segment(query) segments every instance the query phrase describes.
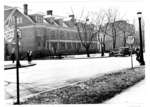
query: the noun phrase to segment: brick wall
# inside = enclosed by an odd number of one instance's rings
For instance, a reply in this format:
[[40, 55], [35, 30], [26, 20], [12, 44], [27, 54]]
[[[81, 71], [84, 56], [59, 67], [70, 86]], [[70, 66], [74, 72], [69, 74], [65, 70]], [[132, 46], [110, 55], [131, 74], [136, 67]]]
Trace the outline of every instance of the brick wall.
[[26, 51], [30, 49], [31, 50], [35, 50], [36, 49], [36, 45], [35, 42], [36, 44], [35, 35], [35, 28], [34, 27], [31, 27], [27, 28], [22, 28], [21, 31], [22, 31], [21, 42], [20, 50], [22, 51]]

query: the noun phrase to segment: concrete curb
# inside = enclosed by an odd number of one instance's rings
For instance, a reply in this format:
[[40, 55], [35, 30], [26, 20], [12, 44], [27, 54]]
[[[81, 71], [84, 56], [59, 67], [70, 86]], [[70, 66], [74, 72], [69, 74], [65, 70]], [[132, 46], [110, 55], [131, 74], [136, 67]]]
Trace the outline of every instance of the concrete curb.
[[[4, 70], [15, 69], [16, 69], [16, 65], [14, 65], [9, 67], [6, 65], [4, 65]], [[32, 66], [37, 65], [33, 63], [34, 64], [22, 65], [18, 68], [22, 68]]]

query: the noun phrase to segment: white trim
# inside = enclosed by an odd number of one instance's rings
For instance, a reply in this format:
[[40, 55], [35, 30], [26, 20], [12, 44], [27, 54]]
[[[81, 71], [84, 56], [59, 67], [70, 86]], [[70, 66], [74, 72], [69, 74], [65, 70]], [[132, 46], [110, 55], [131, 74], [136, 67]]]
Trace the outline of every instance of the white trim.
[[[47, 43], [47, 41], [50, 42], [62, 42], [75, 43], [81, 43], [81, 41], [79, 40], [46, 40]], [[92, 43], [97, 43], [95, 44], [99, 43], [96, 41], [92, 41]], [[87, 40], [86, 42], [88, 42]]]

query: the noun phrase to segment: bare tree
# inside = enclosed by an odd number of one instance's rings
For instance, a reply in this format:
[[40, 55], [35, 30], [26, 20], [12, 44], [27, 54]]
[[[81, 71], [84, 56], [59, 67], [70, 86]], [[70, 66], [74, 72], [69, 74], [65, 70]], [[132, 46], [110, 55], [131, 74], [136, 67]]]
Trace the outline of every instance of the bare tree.
[[109, 21], [105, 11], [103, 10], [101, 11], [100, 12], [95, 15], [97, 15], [95, 21], [94, 19], [95, 24], [97, 27], [97, 39], [100, 45], [101, 49], [101, 56], [104, 56], [105, 48], [105, 43], [107, 31], [109, 23]]
[[116, 47], [116, 42], [117, 34], [118, 26], [116, 22], [117, 22], [117, 19], [119, 14], [117, 10], [108, 9], [108, 11], [106, 13], [108, 21], [108, 26], [107, 35], [108, 35], [112, 36], [113, 42], [113, 49], [117, 48]]
[[71, 8], [73, 15], [71, 15], [73, 20], [71, 21], [73, 21], [75, 26], [77, 30], [77, 36], [81, 43], [81, 44], [85, 50], [88, 58], [89, 56], [90, 58], [90, 48], [94, 40], [96, 41], [96, 36], [97, 32], [95, 30], [95, 25], [89, 22], [89, 17], [88, 19], [89, 11], [86, 17], [84, 19], [83, 16], [84, 10], [82, 10], [81, 15], [79, 18], [75, 17], [75, 15], [72, 8]]
[[123, 35], [123, 44], [124, 48], [126, 45], [127, 33], [126, 35], [127, 29], [128, 29], [126, 24], [124, 23], [125, 24], [121, 23], [120, 22], [119, 29], [122, 31]]
[[96, 33], [94, 28], [96, 27], [92, 24], [88, 24], [89, 19], [87, 17], [84, 23], [83, 21], [76, 22], [75, 27], [76, 25], [78, 35], [82, 45], [85, 49], [87, 56], [88, 57], [90, 57], [90, 47], [93, 41], [96, 36]]
[[126, 40], [128, 36], [134, 36], [135, 34], [135, 26], [132, 24], [130, 24], [126, 21], [122, 21], [122, 22], [118, 24], [118, 28], [123, 34], [123, 46], [126, 47]]

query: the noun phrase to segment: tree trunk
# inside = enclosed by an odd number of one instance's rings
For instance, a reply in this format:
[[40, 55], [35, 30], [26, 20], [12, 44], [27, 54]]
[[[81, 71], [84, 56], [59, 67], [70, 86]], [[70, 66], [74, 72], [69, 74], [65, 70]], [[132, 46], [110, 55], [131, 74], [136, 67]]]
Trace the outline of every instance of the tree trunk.
[[87, 57], [90, 57], [89, 49], [86, 49]]
[[106, 49], [105, 48], [105, 42], [104, 45], [104, 53]]
[[88, 52], [87, 55], [88, 59], [90, 56], [90, 54]]
[[113, 49], [115, 49], [115, 37], [113, 37]]
[[105, 53], [105, 36], [104, 34], [103, 43], [103, 50]]
[[101, 38], [101, 56], [104, 56], [104, 44]]
[[125, 31], [124, 34], [124, 46], [123, 44], [124, 48], [126, 46], [126, 42]]
[[102, 49], [101, 56], [104, 56], [104, 46], [102, 46]]

